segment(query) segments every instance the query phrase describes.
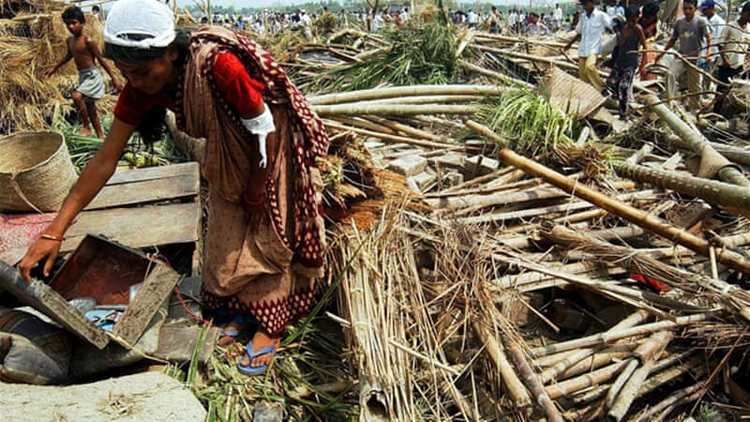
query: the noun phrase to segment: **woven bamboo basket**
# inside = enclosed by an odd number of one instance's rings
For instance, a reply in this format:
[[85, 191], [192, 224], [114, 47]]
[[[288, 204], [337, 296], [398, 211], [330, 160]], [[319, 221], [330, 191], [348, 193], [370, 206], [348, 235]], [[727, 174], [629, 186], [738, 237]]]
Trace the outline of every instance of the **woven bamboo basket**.
[[77, 176], [62, 135], [54, 132], [23, 132], [0, 138], [0, 211], [57, 211], [76, 180]]

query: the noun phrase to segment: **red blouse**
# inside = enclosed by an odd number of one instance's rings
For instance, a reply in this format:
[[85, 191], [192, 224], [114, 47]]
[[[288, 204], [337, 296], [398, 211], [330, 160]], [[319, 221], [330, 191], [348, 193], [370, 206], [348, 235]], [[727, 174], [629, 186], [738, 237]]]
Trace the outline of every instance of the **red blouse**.
[[[250, 76], [241, 61], [234, 53], [225, 52], [217, 55], [212, 69], [214, 80], [221, 95], [234, 109], [240, 116], [245, 118], [254, 117], [263, 102], [264, 83]], [[175, 104], [172, 96], [165, 93], [161, 93], [153, 95], [145, 94], [127, 84], [118, 98], [114, 111], [115, 117], [127, 124], [137, 127], [149, 111], [156, 107], [174, 108]]]

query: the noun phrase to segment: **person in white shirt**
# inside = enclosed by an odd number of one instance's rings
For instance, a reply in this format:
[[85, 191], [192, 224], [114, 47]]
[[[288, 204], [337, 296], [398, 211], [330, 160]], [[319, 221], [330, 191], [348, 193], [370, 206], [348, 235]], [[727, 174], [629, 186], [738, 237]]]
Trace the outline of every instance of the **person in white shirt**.
[[574, 42], [580, 39], [578, 54], [579, 58], [579, 76], [583, 81], [587, 82], [600, 92], [602, 91], [604, 84], [598, 72], [597, 65], [597, 60], [602, 48], [602, 39], [606, 30], [612, 28], [611, 18], [605, 13], [599, 10], [594, 7], [594, 0], [581, 0], [584, 11], [580, 17], [579, 23], [576, 28], [576, 35], [567, 45], [564, 51], [570, 49]]
[[467, 18], [468, 27], [471, 28], [476, 28], [478, 21], [478, 16], [474, 11], [470, 9], [468, 13]]
[[372, 32], [377, 32], [383, 27], [385, 22], [380, 12], [376, 13], [372, 21]]
[[311, 23], [311, 19], [309, 15], [307, 15], [305, 10], [301, 10], [300, 13], [300, 24], [303, 26], [309, 26]]
[[611, 18], [613, 18], [617, 16], [616, 4], [612, 3], [609, 3], [605, 8], [605, 10], [607, 14]]
[[512, 9], [508, 17], [508, 26], [511, 31], [515, 31], [516, 30], [516, 26], [518, 22], [518, 15], [515, 9]]
[[623, 2], [621, 0], [617, 5], [615, 9], [615, 15], [619, 17], [625, 17], [625, 6]]
[[[715, 12], [715, 2], [712, 0], [705, 0], [701, 5], [701, 10], [703, 15], [707, 20], [712, 39], [717, 40], [720, 38], [726, 26], [726, 21]], [[709, 61], [707, 64], [708, 69], [712, 69], [718, 58], [719, 48], [713, 44], [710, 49]]]
[[563, 9], [561, 8], [559, 4], [556, 4], [555, 7], [553, 14], [554, 30], [558, 30], [561, 28], [564, 17]]
[[408, 22], [409, 18], [408, 8], [406, 7], [405, 6], [400, 15], [400, 19], [402, 24], [406, 24]]
[[529, 14], [529, 21], [528, 25], [527, 30], [528, 35], [535, 36], [541, 36], [549, 34], [549, 30], [544, 23], [540, 22], [540, 16], [534, 12]]
[[750, 40], [750, 1], [743, 5], [738, 20], [725, 26], [716, 44], [719, 52], [716, 75], [718, 80], [726, 84], [717, 86], [718, 95], [715, 100], [714, 107], [714, 112], [719, 113], [723, 112], [723, 106], [726, 96], [729, 91], [728, 85], [731, 83], [731, 79], [742, 73], [746, 59], [746, 54]]

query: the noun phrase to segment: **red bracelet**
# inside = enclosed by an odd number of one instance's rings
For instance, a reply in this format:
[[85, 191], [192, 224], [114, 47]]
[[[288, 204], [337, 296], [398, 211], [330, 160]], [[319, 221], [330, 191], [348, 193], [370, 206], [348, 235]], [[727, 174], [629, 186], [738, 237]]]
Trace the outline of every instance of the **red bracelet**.
[[47, 234], [42, 234], [41, 237], [43, 239], [51, 240], [61, 242], [65, 240], [65, 238], [63, 237], [58, 237], [53, 235]]

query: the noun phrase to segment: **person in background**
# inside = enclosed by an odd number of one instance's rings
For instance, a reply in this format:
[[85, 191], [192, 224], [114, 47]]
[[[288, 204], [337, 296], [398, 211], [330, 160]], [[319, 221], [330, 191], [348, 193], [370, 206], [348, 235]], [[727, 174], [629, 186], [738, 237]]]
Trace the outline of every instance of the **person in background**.
[[[715, 41], [719, 39], [726, 25], [726, 21], [720, 16], [716, 12], [715, 8], [716, 4], [713, 0], [704, 0], [701, 4], [701, 13], [707, 20], [711, 34], [711, 38]], [[703, 69], [710, 73], [715, 71], [717, 61], [719, 57], [719, 50], [714, 44], [710, 49], [708, 58], [704, 65]], [[710, 78], [704, 78], [702, 84], [704, 91], [710, 90], [712, 85]]]
[[[665, 46], [665, 50], [656, 57], [655, 63], [659, 62], [664, 55], [679, 41], [679, 52], [682, 58], [676, 57], [667, 75], [667, 95], [670, 99], [677, 96], [679, 85], [679, 79], [682, 75], [687, 74], [687, 82], [689, 94], [688, 101], [689, 111], [697, 111], [701, 109], [701, 103], [699, 93], [701, 89], [701, 75], [698, 68], [705, 66], [711, 43], [711, 34], [706, 18], [696, 15], [697, 5], [697, 0], [683, 0], [683, 10], [684, 16], [675, 22], [672, 36]], [[693, 66], [688, 65], [686, 61]]]
[[545, 24], [540, 21], [540, 17], [536, 12], [531, 12], [528, 19], [529, 21], [527, 27], [527, 34], [533, 36], [541, 36], [549, 34], [549, 28]]
[[404, 25], [408, 23], [410, 17], [408, 7], [404, 7], [400, 15], [400, 20], [402, 25]]
[[527, 24], [527, 16], [525, 12], [522, 9], [519, 11], [519, 15], [517, 25], [517, 32], [522, 33], [525, 31], [525, 28]]
[[554, 29], [555, 31], [559, 30], [562, 26], [564, 17], [564, 15], [562, 7], [561, 8], [559, 4], [556, 4], [555, 7], [553, 14]]
[[632, 92], [633, 80], [641, 62], [639, 47], [647, 48], [646, 38], [638, 21], [641, 12], [637, 6], [629, 6], [625, 12], [626, 24], [617, 32], [617, 45], [611, 73], [607, 81], [607, 89], [618, 99], [619, 107], [619, 115], [621, 119], [625, 119], [628, 113], [629, 102], [632, 98]]
[[597, 91], [601, 92], [604, 87], [604, 83], [599, 75], [597, 65], [597, 61], [602, 49], [602, 39], [606, 30], [612, 28], [612, 24], [611, 20], [607, 14], [594, 7], [594, 0], [581, 0], [584, 11], [576, 28], [576, 36], [570, 40], [564, 50], [567, 51], [580, 38], [578, 53], [579, 61], [579, 77], [584, 81], [592, 85]]
[[489, 32], [495, 34], [500, 34], [500, 17], [498, 13], [498, 10], [496, 6], [491, 6], [491, 12], [488, 19], [489, 21]]
[[50, 77], [69, 61], [73, 59], [79, 74], [79, 84], [73, 92], [72, 97], [78, 111], [82, 126], [81, 135], [90, 136], [92, 124], [97, 137], [102, 139], [104, 135], [97, 111], [95, 102], [106, 95], [106, 85], [97, 67], [97, 62], [103, 67], [109, 76], [115, 88], [118, 92], [122, 89], [122, 85], [114, 75], [112, 68], [102, 57], [97, 43], [89, 38], [84, 34], [85, 18], [83, 11], [77, 6], [71, 6], [64, 10], [61, 17], [71, 36], [66, 41], [67, 52], [63, 59], [54, 67], [45, 73], [46, 77]]
[[623, 1], [619, 1], [615, 9], [615, 16], [624, 17], [626, 13], [626, 9], [625, 5]]
[[[642, 28], [648, 44], [653, 46], [659, 33], [658, 28], [658, 17], [660, 9], [658, 3], [654, 2], [645, 4], [642, 8], [639, 24]], [[648, 71], [648, 67], [654, 62], [658, 53], [652, 51], [648, 51], [643, 54], [642, 62], [643, 64], [640, 71], [640, 77], [642, 81], [657, 79], [656, 76]]]
[[100, 6], [96, 5], [94, 5], [91, 12], [99, 21], [103, 23], [105, 18], [105, 17], [101, 10]]
[[617, 15], [617, 10], [616, 1], [612, 0], [608, 0], [605, 8], [605, 12], [609, 15], [610, 18], [615, 18]]
[[470, 9], [467, 15], [467, 23], [469, 28], [474, 29], [477, 27], [478, 21], [478, 15], [472, 10], [474, 9]]
[[[746, 59], [746, 53], [750, 44], [750, 2], [746, 2], [742, 7], [739, 18], [735, 22], [731, 22], [725, 27], [716, 43], [719, 54], [717, 65], [716, 75], [717, 79], [727, 85], [731, 83], [731, 79], [741, 74], [743, 70]], [[726, 96], [729, 90], [728, 86], [719, 85], [717, 88], [718, 94], [714, 106], [714, 112], [721, 113]]]
[[256, 19], [252, 27], [255, 32], [262, 35], [265, 31], [263, 23], [264, 22], [260, 19]]
[[511, 9], [511, 10], [508, 17], [508, 27], [511, 32], [517, 32], [518, 14], [516, 10], [517, 9]]
[[372, 32], [376, 32], [380, 31], [383, 27], [385, 23], [385, 21], [382, 15], [382, 14], [383, 13], [377, 12], [373, 18], [372, 23]]

